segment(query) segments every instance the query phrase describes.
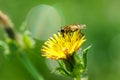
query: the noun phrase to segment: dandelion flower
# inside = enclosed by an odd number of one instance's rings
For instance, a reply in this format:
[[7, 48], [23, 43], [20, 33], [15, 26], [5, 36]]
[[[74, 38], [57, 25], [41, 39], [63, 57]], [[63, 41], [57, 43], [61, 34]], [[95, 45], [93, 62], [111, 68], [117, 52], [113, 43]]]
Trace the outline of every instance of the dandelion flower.
[[43, 53], [43, 56], [47, 56], [45, 57], [57, 60], [60, 59], [66, 59], [70, 57], [68, 56], [72, 56], [81, 46], [84, 42], [86, 40], [84, 35], [79, 31], [81, 30], [77, 30], [73, 32], [63, 33], [63, 34], [59, 32], [57, 34], [53, 34], [53, 37], [51, 37], [46, 41], [42, 47], [42, 49], [41, 49]]

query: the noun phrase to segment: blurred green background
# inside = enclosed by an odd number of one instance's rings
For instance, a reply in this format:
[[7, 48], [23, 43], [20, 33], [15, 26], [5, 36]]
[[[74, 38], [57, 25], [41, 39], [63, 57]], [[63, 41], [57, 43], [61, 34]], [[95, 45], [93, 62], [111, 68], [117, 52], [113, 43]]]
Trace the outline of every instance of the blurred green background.
[[[20, 27], [25, 20], [30, 10], [34, 7], [42, 4], [46, 4], [54, 7], [61, 13], [60, 17], [64, 20], [61, 24], [62, 27], [62, 25], [75, 24], [86, 24], [87, 28], [84, 32], [86, 36], [87, 40], [83, 47], [85, 47], [91, 44], [92, 44], [92, 47], [88, 55], [88, 70], [89, 80], [120, 80], [120, 48], [120, 1], [118, 0], [28, 0], [0, 0], [0, 10], [1, 10], [7, 14], [12, 20], [14, 24], [17, 31], [20, 31]], [[30, 73], [29, 73], [19, 59], [14, 56], [11, 60], [6, 59], [3, 53], [2, 54], [2, 49], [0, 49], [0, 80], [34, 80]], [[65, 78], [65, 77], [53, 74], [47, 67], [43, 56], [42, 58], [41, 55], [39, 51], [35, 51], [37, 52], [25, 54], [27, 55], [34, 66], [38, 71], [40, 73], [45, 77], [45, 80], [70, 80], [69, 78]], [[3, 33], [5, 34], [4, 30], [1, 27], [0, 32], [0, 39], [4, 41], [4, 37]], [[38, 46], [38, 50], [40, 50], [39, 48]]]

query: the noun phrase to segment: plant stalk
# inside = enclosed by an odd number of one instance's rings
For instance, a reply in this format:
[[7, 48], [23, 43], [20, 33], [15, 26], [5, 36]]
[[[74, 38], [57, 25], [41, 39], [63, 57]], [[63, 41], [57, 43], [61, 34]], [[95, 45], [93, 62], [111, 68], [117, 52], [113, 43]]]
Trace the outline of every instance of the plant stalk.
[[20, 55], [20, 59], [23, 64], [24, 64], [26, 68], [29, 72], [34, 78], [36, 80], [44, 80], [41, 74], [40, 76], [40, 73], [38, 73], [31, 63], [27, 57], [24, 53], [21, 53]]

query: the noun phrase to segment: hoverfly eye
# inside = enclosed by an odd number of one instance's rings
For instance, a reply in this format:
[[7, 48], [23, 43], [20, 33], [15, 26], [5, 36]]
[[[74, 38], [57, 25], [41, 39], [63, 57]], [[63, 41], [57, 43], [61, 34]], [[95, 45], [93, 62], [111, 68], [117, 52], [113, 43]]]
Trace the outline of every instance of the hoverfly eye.
[[64, 29], [59, 30], [62, 32], [64, 32]]

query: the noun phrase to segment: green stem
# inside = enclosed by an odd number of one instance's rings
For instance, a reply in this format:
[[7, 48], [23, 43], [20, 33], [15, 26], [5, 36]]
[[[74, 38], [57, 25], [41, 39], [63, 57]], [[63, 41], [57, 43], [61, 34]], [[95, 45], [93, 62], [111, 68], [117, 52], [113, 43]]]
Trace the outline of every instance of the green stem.
[[81, 79], [80, 75], [77, 75], [75, 79], [74, 77], [74, 80], [81, 80]]
[[44, 80], [42, 76], [42, 75], [39, 74], [30, 62], [26, 55], [23, 53], [20, 54], [20, 59], [21, 61], [25, 66], [30, 73], [34, 78], [34, 80]]

